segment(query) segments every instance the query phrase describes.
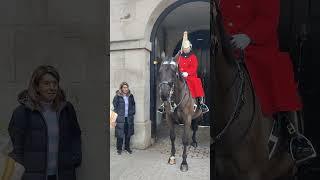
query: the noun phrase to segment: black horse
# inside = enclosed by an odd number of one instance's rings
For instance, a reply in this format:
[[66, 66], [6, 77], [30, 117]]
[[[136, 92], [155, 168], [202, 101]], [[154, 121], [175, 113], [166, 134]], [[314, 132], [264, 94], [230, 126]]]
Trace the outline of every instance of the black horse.
[[196, 133], [198, 126], [197, 119], [201, 117], [202, 111], [198, 109], [194, 109], [194, 103], [196, 103], [196, 100], [192, 98], [191, 94], [189, 90], [186, 82], [179, 71], [177, 62], [175, 57], [165, 57], [163, 53], [161, 65], [159, 69], [159, 86], [160, 98], [164, 103], [165, 107], [166, 119], [169, 127], [170, 133], [171, 144], [172, 146], [171, 151], [171, 155], [168, 161], [169, 164], [175, 164], [175, 144], [174, 144], [176, 135], [175, 132], [175, 125], [180, 124], [184, 124], [184, 128], [182, 140], [183, 142], [183, 160], [180, 167], [181, 171], [188, 171], [187, 156], [186, 147], [188, 146], [191, 139], [191, 130], [193, 130], [192, 141], [191, 146], [197, 147], [196, 137]]
[[[225, 32], [217, 3], [213, 3], [213, 8], [211, 30], [211, 56], [213, 59], [213, 66], [214, 74], [212, 83], [213, 89], [213, 105], [215, 109], [214, 114], [215, 123], [211, 129], [213, 137], [211, 150], [215, 165], [214, 167], [215, 171], [214, 175], [217, 180], [274, 180], [278, 179], [285, 180], [293, 178], [295, 170], [295, 163], [288, 152], [286, 148], [277, 148], [273, 156], [269, 158], [268, 141], [272, 129], [274, 120], [263, 115], [260, 104], [256, 97], [249, 74], [243, 61], [244, 55], [240, 50], [239, 57], [235, 57], [233, 49], [230, 43], [230, 38]], [[279, 140], [281, 144], [285, 144], [287, 138], [282, 134]]]

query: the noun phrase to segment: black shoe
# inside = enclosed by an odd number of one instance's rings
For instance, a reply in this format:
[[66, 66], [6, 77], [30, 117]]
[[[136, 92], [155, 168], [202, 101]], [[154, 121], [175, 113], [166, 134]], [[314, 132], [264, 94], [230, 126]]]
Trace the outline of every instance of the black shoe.
[[117, 150], [117, 154], [120, 155], [121, 155], [122, 151], [123, 150]]
[[129, 148], [125, 148], [126, 151], [130, 154], [132, 154], [132, 150]]
[[300, 134], [298, 135], [292, 139], [290, 145], [292, 157], [297, 163], [300, 163], [310, 159], [316, 157], [316, 152], [310, 141], [305, 137], [302, 135]]

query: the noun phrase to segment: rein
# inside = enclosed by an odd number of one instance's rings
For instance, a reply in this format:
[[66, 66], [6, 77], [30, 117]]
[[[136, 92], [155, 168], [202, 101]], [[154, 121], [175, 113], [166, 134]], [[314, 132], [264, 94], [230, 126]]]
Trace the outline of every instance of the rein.
[[[244, 71], [241, 67], [241, 63], [245, 67], [244, 63], [244, 59], [245, 55], [243, 50], [241, 50], [240, 54], [240, 58], [237, 62], [236, 60], [237, 67], [237, 71], [238, 71], [237, 75], [234, 79], [230, 88], [233, 87], [236, 82], [235, 80], [238, 78], [240, 79], [240, 86], [236, 102], [233, 113], [231, 114], [229, 119], [226, 125], [220, 132], [218, 135], [216, 135], [213, 141], [214, 144], [222, 140], [222, 138], [230, 128], [230, 127], [235, 121], [238, 117], [240, 113], [240, 111], [243, 106], [245, 102], [244, 90], [245, 84], [245, 80]], [[241, 138], [244, 138], [248, 133], [251, 128], [254, 121], [254, 115], [256, 110], [255, 107], [255, 95], [253, 89], [252, 81], [249, 78], [252, 93], [253, 101], [253, 107], [254, 109], [250, 120], [250, 124]], [[247, 69], [244, 70], [247, 71]]]
[[[240, 112], [240, 111], [245, 103], [245, 98], [244, 94], [245, 86], [245, 78], [244, 71], [241, 67], [241, 63], [244, 67], [247, 72], [246, 66], [244, 64], [244, 59], [245, 57], [244, 50], [240, 50], [240, 59], [235, 61], [237, 68], [237, 73], [235, 77], [232, 82], [231, 87], [227, 89], [226, 94], [227, 92], [228, 94], [232, 87], [236, 84], [238, 78], [240, 81], [240, 85], [236, 100], [236, 103], [232, 112], [225, 126], [213, 139], [213, 144], [216, 144], [217, 142], [221, 142], [222, 139], [230, 128], [230, 127], [235, 121], [239, 116]], [[220, 48], [219, 47], [219, 42], [216, 35], [214, 35], [220, 32], [216, 32], [216, 31], [215, 27], [212, 36], [212, 47], [213, 51], [211, 51], [213, 57], [217, 57]], [[255, 108], [255, 95], [253, 90], [253, 86], [250, 77], [249, 79], [250, 83], [252, 92], [253, 101], [254, 109], [251, 117], [250, 124], [245, 133], [243, 136], [245, 137], [248, 133], [252, 126], [254, 120]], [[218, 14], [221, 14], [219, 7], [220, 3], [220, 1], [215, 0], [211, 3], [214, 3], [214, 7], [215, 7]]]
[[[225, 135], [227, 130], [229, 129], [231, 125], [235, 120], [237, 115], [239, 114], [242, 107], [244, 103], [244, 73], [241, 68], [239, 62], [237, 62], [237, 66], [238, 70], [237, 76], [240, 80], [240, 89], [238, 93], [236, 103], [233, 111], [226, 125], [214, 139], [214, 143], [221, 140], [224, 135]], [[233, 81], [233, 83], [231, 87], [233, 87], [236, 81]], [[237, 79], [236, 77], [235, 79]]]

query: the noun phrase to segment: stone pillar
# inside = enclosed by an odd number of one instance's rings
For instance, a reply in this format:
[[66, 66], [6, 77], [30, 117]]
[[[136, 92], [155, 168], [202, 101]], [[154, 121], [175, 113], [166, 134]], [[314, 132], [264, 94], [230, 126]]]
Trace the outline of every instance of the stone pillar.
[[[115, 94], [115, 92], [119, 87], [120, 83], [124, 81], [128, 82], [130, 90], [131, 90], [135, 98], [136, 104], [136, 112], [134, 125], [135, 129], [135, 133], [132, 138], [132, 148], [144, 149], [148, 147], [151, 143], [151, 125], [149, 107], [150, 109], [150, 44], [143, 40], [136, 40], [138, 41], [122, 42], [111, 42], [110, 63], [110, 102], [112, 105], [112, 100]], [[114, 129], [110, 129], [111, 144], [114, 145], [115, 144]]]

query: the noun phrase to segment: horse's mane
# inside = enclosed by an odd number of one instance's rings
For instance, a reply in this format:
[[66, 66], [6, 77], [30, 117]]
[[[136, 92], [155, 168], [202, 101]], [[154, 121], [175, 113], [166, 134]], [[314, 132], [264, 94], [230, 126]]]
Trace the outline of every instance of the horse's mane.
[[[230, 41], [230, 36], [227, 34], [223, 24], [222, 15], [222, 14], [219, 7], [216, 7], [217, 15], [215, 19], [217, 20], [215, 21], [212, 17], [211, 20], [213, 25], [217, 25], [219, 34], [221, 42], [222, 52], [226, 60], [229, 64], [234, 65], [236, 64], [236, 60], [232, 50], [233, 49], [231, 44]], [[215, 31], [211, 31], [211, 36], [213, 37], [214, 34], [212, 33]], [[214, 0], [217, 5], [219, 3], [216, 3], [216, 0]], [[212, 40], [211, 43], [213, 43]]]

